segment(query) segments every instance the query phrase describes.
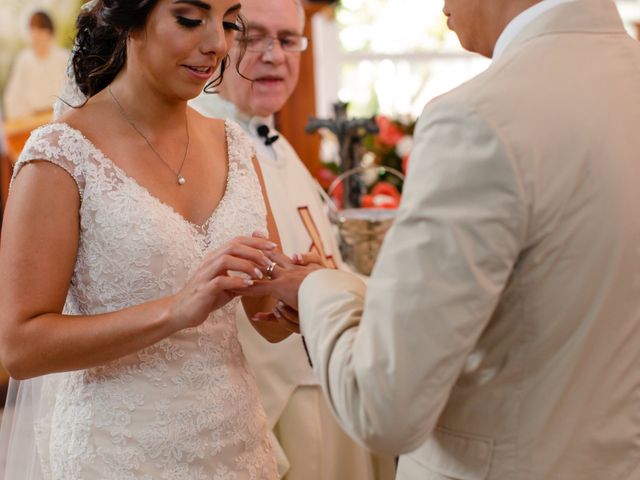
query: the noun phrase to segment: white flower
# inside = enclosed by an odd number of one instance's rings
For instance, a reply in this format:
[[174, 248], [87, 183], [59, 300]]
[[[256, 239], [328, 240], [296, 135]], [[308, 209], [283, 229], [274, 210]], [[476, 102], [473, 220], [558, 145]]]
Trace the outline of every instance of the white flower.
[[373, 197], [373, 205], [376, 207], [381, 207], [385, 205], [394, 204], [396, 201], [396, 199], [388, 195], [382, 194], [378, 194]]
[[368, 152], [363, 155], [361, 162], [361, 166], [365, 168], [362, 173], [362, 179], [364, 183], [367, 187], [371, 186], [379, 180], [378, 170], [375, 166], [375, 154], [371, 152]]
[[396, 145], [396, 153], [402, 158], [410, 153], [413, 147], [414, 142], [412, 135], [405, 135], [400, 139]]
[[324, 129], [319, 131], [321, 136], [320, 149], [319, 157], [322, 163], [333, 163], [339, 165], [340, 163], [340, 157], [339, 153], [340, 147], [336, 136], [326, 129]]

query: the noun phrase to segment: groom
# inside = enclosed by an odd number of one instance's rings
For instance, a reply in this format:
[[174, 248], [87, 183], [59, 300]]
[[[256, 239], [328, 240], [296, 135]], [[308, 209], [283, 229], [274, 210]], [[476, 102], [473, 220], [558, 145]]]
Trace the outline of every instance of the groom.
[[493, 58], [493, 66], [470, 82], [428, 104], [418, 123], [403, 199], [396, 223], [389, 232], [368, 287], [346, 272], [318, 269], [303, 281], [298, 297], [302, 329], [317, 374], [339, 422], [352, 437], [378, 451], [401, 455], [398, 479], [538, 480], [547, 479], [640, 479], [638, 401], [640, 382], [640, 151], [640, 47], [625, 32], [613, 1], [607, 0], [445, 0], [444, 13], [465, 48]]

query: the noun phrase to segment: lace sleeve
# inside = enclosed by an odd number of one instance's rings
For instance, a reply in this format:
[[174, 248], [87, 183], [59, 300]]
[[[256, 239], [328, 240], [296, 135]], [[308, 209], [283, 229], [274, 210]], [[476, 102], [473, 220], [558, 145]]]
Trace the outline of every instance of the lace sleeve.
[[82, 201], [85, 181], [82, 167], [89, 152], [87, 144], [77, 132], [64, 124], [49, 124], [34, 130], [28, 140], [14, 168], [12, 179], [12, 183], [23, 167], [33, 161], [47, 161], [63, 169], [72, 177], [76, 184]]
[[228, 149], [231, 155], [235, 158], [237, 162], [245, 167], [248, 165], [252, 165], [252, 159], [257, 155], [252, 141], [240, 125], [231, 120], [226, 119], [225, 123], [227, 134], [227, 141], [229, 145]]

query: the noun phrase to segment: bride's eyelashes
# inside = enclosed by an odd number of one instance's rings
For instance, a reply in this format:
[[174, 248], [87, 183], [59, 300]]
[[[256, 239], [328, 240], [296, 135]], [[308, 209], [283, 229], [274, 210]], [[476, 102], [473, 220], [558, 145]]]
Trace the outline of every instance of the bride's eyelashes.
[[234, 31], [239, 32], [242, 30], [240, 26], [241, 25], [236, 24], [238, 23], [225, 21], [223, 23], [223, 28], [226, 30], [230, 30]]
[[191, 19], [183, 16], [176, 16], [176, 20], [179, 25], [189, 28], [194, 28], [199, 26], [203, 24], [202, 20], [195, 19]]
[[[182, 16], [176, 16], [176, 20], [178, 24], [187, 28], [195, 28], [202, 25], [204, 23], [203, 20], [193, 19]], [[242, 28], [237, 23], [228, 21], [223, 21], [222, 23], [224, 30], [228, 31], [230, 30], [239, 32]]]

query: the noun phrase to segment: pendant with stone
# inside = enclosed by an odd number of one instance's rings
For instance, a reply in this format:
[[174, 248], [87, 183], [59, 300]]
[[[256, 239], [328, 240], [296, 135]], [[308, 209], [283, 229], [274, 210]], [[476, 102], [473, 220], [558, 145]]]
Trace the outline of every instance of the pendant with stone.
[[181, 175], [179, 175], [177, 179], [177, 183], [181, 186], [185, 184], [186, 183], [186, 179]]

